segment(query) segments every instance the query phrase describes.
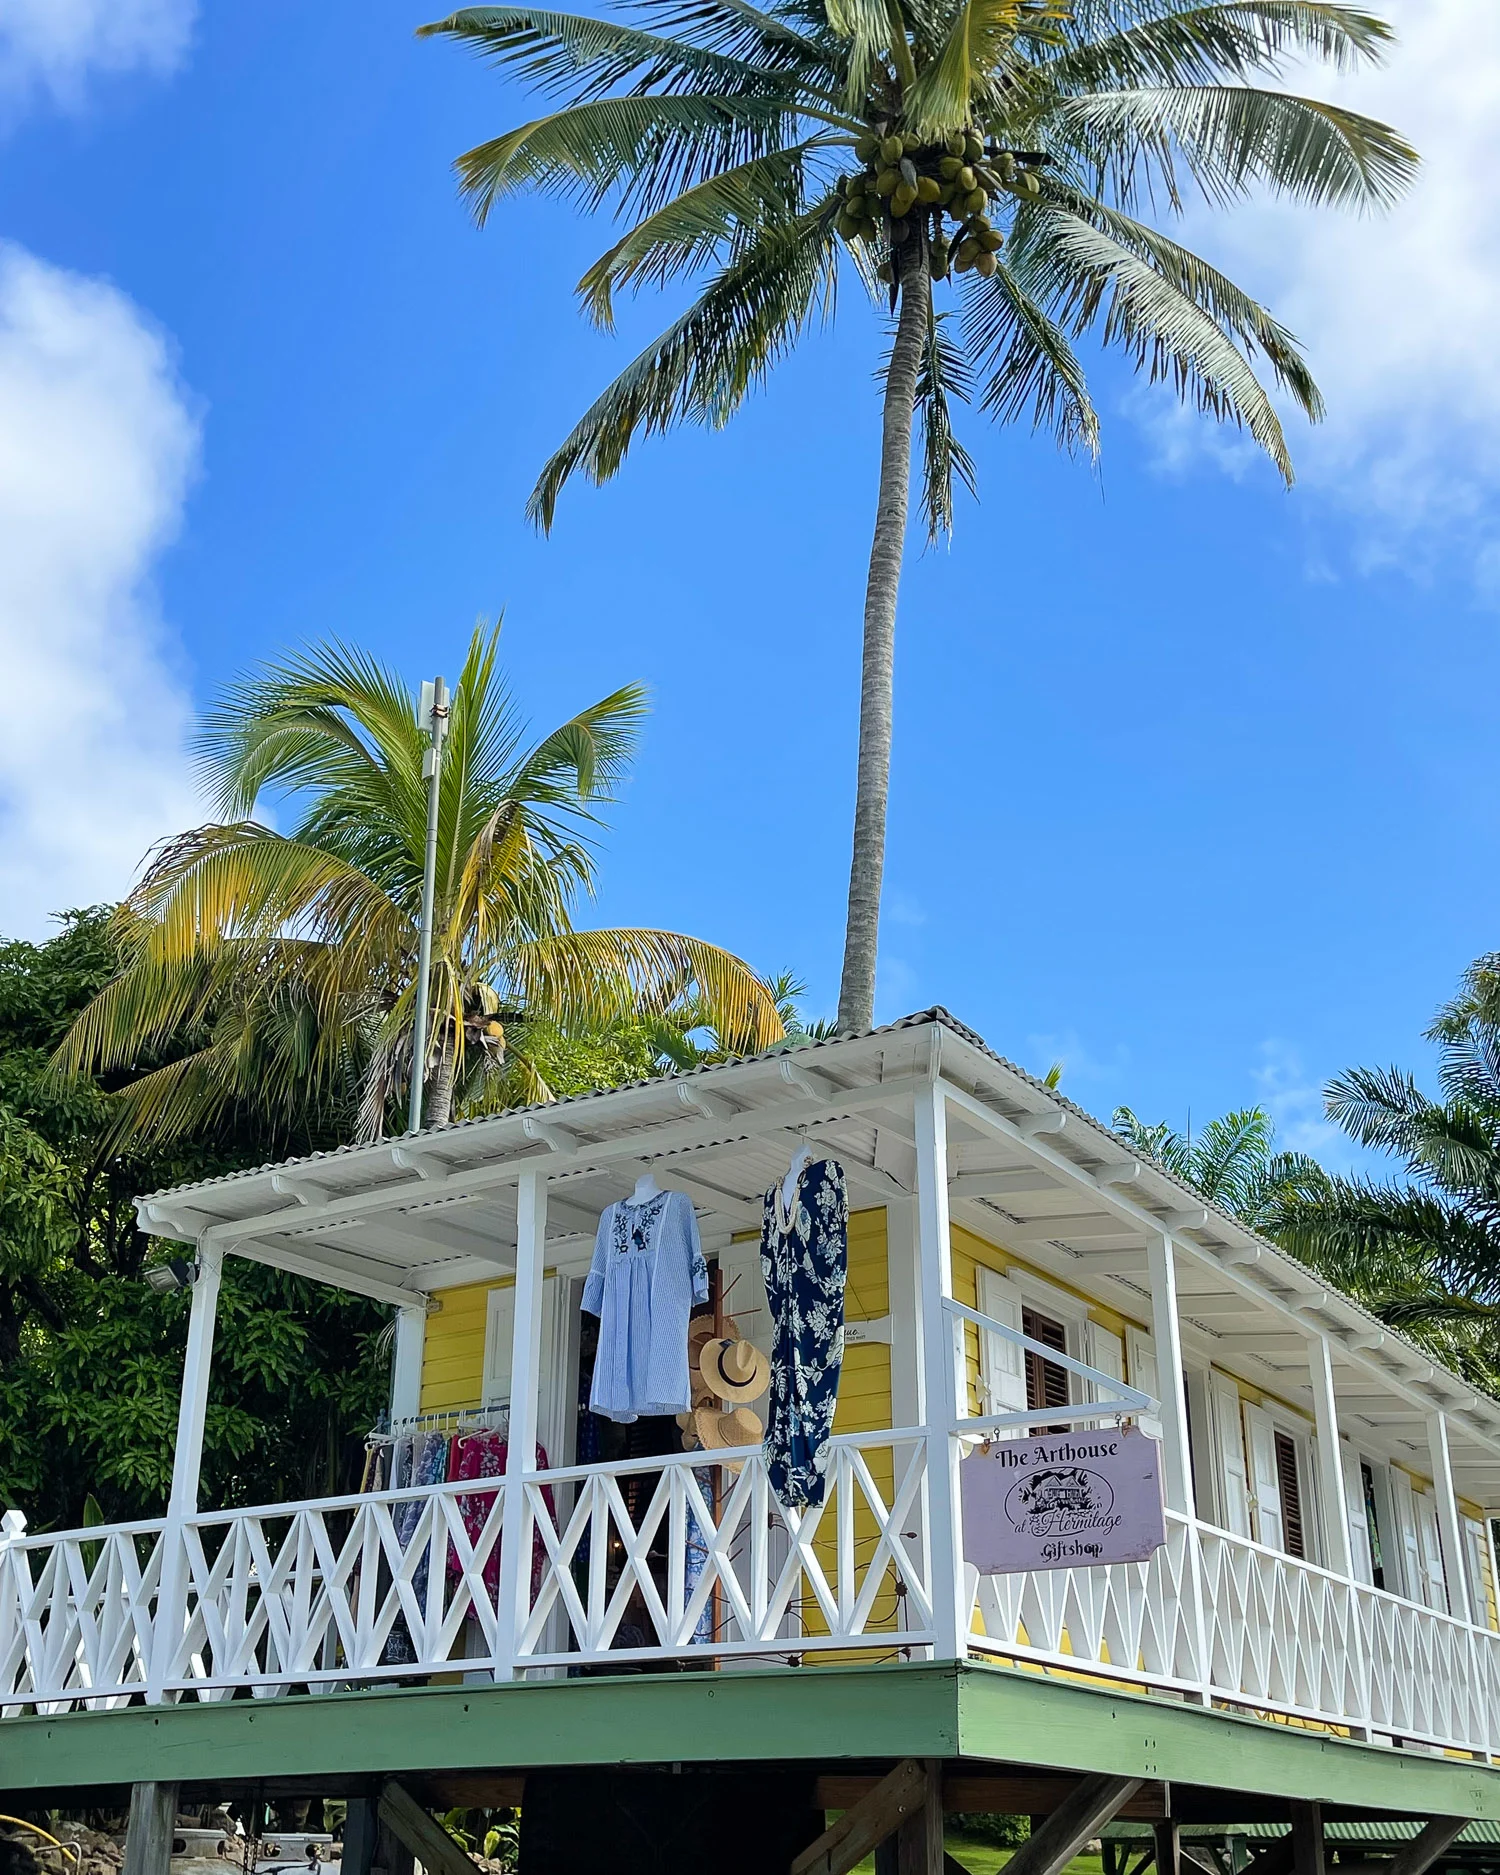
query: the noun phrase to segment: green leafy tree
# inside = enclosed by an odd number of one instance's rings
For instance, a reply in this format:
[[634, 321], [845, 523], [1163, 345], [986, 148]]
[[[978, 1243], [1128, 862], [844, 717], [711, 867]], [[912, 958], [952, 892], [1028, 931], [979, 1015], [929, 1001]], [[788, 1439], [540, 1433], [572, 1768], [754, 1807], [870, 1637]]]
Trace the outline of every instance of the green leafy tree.
[[[116, 1090], [90, 1076], [58, 1081], [48, 1061], [80, 1010], [113, 978], [118, 966], [113, 915], [100, 908], [70, 915], [51, 941], [0, 943], [0, 1503], [23, 1509], [34, 1527], [78, 1527], [90, 1504], [109, 1521], [159, 1513], [170, 1477], [188, 1297], [155, 1295], [139, 1278], [152, 1244], [136, 1228], [132, 1198], [140, 1192], [265, 1161], [270, 1143], [241, 1120], [162, 1148], [116, 1146]], [[226, 1504], [287, 1499], [345, 1488], [357, 1481], [362, 1432], [373, 1422], [388, 1389], [389, 1356], [381, 1341], [387, 1313], [376, 1304], [232, 1258], [226, 1268], [205, 1446], [204, 1491], [208, 1500]], [[278, 1136], [277, 1147], [303, 1151], [332, 1141], [306, 1132]]]
[[[410, 1075], [426, 821], [425, 746], [414, 695], [399, 677], [355, 650], [334, 644], [255, 673], [232, 688], [201, 735], [202, 771], [224, 818], [171, 840], [152, 860], [116, 924], [123, 966], [70, 1028], [56, 1059], [64, 1072], [133, 1076], [117, 1097], [122, 1130], [131, 1137], [169, 1141], [243, 1111], [274, 1129], [309, 1123], [370, 1139], [396, 1120]], [[644, 1054], [631, 1025], [709, 1020], [737, 1051], [753, 1051], [779, 1038], [782, 1028], [769, 990], [739, 958], [700, 939], [654, 929], [577, 930], [571, 908], [594, 884], [593, 837], [629, 759], [646, 698], [634, 685], [612, 693], [532, 745], [496, 669], [498, 631], [476, 630], [454, 692], [441, 776], [430, 1036], [423, 1057], [426, 1123], [571, 1090], [565, 1067], [611, 1078]], [[291, 798], [299, 817], [287, 834], [251, 817], [270, 791]]]
[[[459, 157], [460, 184], [481, 224], [504, 198], [526, 187], [615, 212], [627, 225], [578, 286], [587, 313], [608, 328], [618, 293], [695, 278], [699, 296], [598, 397], [544, 468], [530, 510], [549, 527], [561, 487], [577, 471], [599, 484], [616, 474], [635, 440], [687, 421], [721, 426], [807, 329], [832, 316], [840, 276], [849, 267], [895, 320], [885, 367], [879, 484], [865, 600], [856, 806], [839, 1027], [862, 1029], [872, 1020], [891, 743], [894, 625], [907, 522], [914, 414], [921, 412], [927, 529], [936, 536], [951, 525], [953, 476], [973, 487], [974, 466], [954, 434], [953, 401], [972, 397], [997, 422], [1030, 421], [1070, 449], [1094, 452], [1099, 427], [1075, 345], [1089, 334], [1208, 415], [1244, 426], [1290, 482], [1291, 460], [1267, 380], [1312, 419], [1322, 411], [1318, 391], [1292, 336], [1251, 296], [1155, 224], [1194, 196], [1223, 207], [1258, 189], [1356, 210], [1391, 202], [1414, 171], [1414, 154], [1393, 131], [1351, 111], [1288, 92], [1279, 81], [1292, 61], [1344, 67], [1380, 58], [1391, 36], [1379, 18], [1337, 0], [867, 0], [646, 0], [615, 16], [588, 16], [513, 3], [465, 8], [421, 30], [458, 39], [556, 101], [542, 114]], [[959, 309], [939, 309], [933, 288], [955, 279]]]

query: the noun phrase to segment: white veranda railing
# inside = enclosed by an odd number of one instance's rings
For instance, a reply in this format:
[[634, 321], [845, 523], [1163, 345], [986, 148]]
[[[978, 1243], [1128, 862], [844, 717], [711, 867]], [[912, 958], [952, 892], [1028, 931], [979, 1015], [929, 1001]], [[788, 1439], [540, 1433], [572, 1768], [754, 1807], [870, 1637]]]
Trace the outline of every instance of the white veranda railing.
[[972, 1576], [972, 1648], [1075, 1673], [1093, 1671], [1114, 1681], [1414, 1744], [1489, 1754], [1500, 1751], [1500, 1635], [1211, 1527], [1168, 1512], [1166, 1545], [1145, 1562], [987, 1577]]
[[[105, 1709], [143, 1699], [223, 1699], [239, 1688], [272, 1697], [460, 1671], [494, 1679], [697, 1658], [720, 1666], [842, 1652], [863, 1660], [940, 1652], [927, 1559], [929, 1433], [908, 1429], [833, 1440], [824, 1505], [797, 1513], [776, 1501], [761, 1452], [679, 1455], [526, 1474], [513, 1488], [499, 1478], [29, 1537], [12, 1517], [0, 1531], [0, 1713]], [[984, 1577], [969, 1572], [971, 1651], [1211, 1704], [1325, 1724], [1411, 1745], [1500, 1755], [1500, 1635], [1172, 1513], [1165, 1546], [1144, 1562]], [[500, 1563], [513, 1539], [524, 1560], [504, 1578], [516, 1600], [508, 1613]]]
[[239, 1687], [269, 1696], [463, 1669], [499, 1678], [534, 1669], [598, 1668], [679, 1656], [779, 1658], [842, 1648], [893, 1654], [935, 1642], [921, 1538], [927, 1435], [918, 1430], [843, 1436], [831, 1442], [824, 1504], [788, 1511], [772, 1493], [762, 1451], [684, 1454], [526, 1474], [510, 1518], [523, 1558], [513, 1620], [506, 1620], [500, 1568], [510, 1486], [499, 1477], [211, 1514], [59, 1536], [0, 1538], [0, 1712], [109, 1708], [140, 1696], [222, 1698]]

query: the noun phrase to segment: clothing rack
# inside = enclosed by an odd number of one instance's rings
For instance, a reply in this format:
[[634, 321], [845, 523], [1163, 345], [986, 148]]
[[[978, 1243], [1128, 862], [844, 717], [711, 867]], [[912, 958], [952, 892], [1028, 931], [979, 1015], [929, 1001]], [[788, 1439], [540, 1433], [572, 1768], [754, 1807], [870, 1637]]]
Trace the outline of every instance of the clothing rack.
[[454, 1408], [415, 1414], [392, 1421], [384, 1420], [367, 1437], [366, 1445], [391, 1443], [396, 1439], [431, 1432], [461, 1433], [484, 1430], [502, 1430], [508, 1428], [510, 1408], [507, 1404], [480, 1408]]

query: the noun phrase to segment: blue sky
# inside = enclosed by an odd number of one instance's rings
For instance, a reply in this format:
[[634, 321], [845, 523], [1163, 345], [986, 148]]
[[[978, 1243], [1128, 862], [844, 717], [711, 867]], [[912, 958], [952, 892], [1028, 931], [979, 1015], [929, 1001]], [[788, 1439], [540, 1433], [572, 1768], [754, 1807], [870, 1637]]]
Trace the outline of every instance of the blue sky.
[[[604, 336], [578, 317], [570, 286], [606, 238], [563, 208], [518, 202], [478, 234], [454, 198], [454, 154], [528, 114], [521, 96], [451, 45], [415, 42], [409, 6], [128, 0], [0, 0], [0, 652], [0, 931], [40, 934], [52, 909], [122, 893], [145, 846], [197, 813], [183, 746], [193, 711], [244, 664], [324, 634], [349, 637], [420, 676], [455, 669], [473, 619], [505, 609], [508, 669], [538, 727], [631, 678], [651, 685], [655, 715], [604, 851], [598, 919], [685, 927], [808, 980], [814, 1014], [835, 1001], [852, 785], [861, 585], [873, 505], [879, 322], [849, 288], [836, 332], [818, 332], [726, 431], [647, 443], [609, 489], [570, 488], [550, 541], [521, 512], [540, 460], [672, 305], [648, 298]], [[1417, 198], [1387, 223], [1340, 222], [1256, 203], [1190, 232], [1306, 337], [1333, 411], [1323, 434], [1292, 433], [1304, 479], [1290, 496], [1251, 455], [1096, 360], [1106, 453], [1097, 473], [1025, 434], [965, 425], [983, 477], [950, 549], [911, 553], [899, 632], [898, 717], [879, 1014], [942, 1002], [1028, 1067], [1064, 1059], [1066, 1089], [1087, 1106], [1182, 1120], [1266, 1099], [1292, 1139], [1341, 1157], [1319, 1117], [1318, 1084], [1351, 1060], [1424, 1060], [1417, 1035], [1468, 959], [1498, 942], [1496, 752], [1500, 368], [1488, 355], [1500, 290], [1493, 202], [1500, 27], [1451, 0], [1396, 0], [1407, 41], [1388, 76], [1334, 84], [1412, 134], [1430, 160]]]

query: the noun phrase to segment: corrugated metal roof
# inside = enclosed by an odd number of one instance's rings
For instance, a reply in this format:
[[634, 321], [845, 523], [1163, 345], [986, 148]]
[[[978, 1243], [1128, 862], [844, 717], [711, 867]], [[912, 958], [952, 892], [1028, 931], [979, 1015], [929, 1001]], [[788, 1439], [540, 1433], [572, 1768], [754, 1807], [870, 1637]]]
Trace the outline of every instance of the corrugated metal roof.
[[[1425, 1825], [1421, 1819], [1396, 1818], [1358, 1821], [1324, 1820], [1324, 1837], [1329, 1842], [1367, 1845], [1396, 1844], [1414, 1839]], [[1290, 1833], [1290, 1824], [1272, 1823], [1225, 1824], [1184, 1824], [1180, 1825], [1180, 1835], [1186, 1841], [1213, 1842], [1231, 1835], [1249, 1840], [1281, 1840]], [[1456, 1841], [1465, 1845], [1500, 1845], [1500, 1820], [1480, 1819], [1467, 1824]], [[1153, 1825], [1140, 1822], [1115, 1822], [1103, 1827], [1100, 1834], [1109, 1840], [1142, 1841], [1152, 1838]]]

